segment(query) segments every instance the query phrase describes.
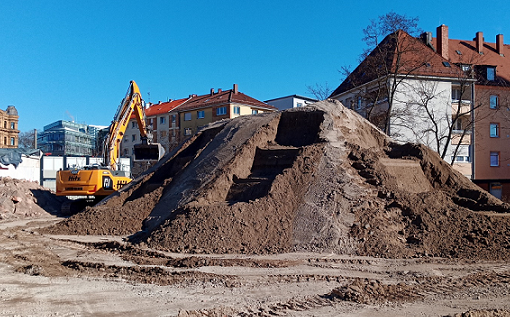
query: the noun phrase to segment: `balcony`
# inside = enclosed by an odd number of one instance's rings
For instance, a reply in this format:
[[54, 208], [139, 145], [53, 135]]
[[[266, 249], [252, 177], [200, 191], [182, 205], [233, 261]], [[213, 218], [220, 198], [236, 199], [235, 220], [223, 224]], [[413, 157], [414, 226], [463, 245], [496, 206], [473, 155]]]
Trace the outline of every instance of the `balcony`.
[[465, 145], [470, 145], [471, 143], [471, 130], [454, 130], [452, 131], [451, 144], [454, 145], [460, 144]]
[[452, 114], [456, 114], [458, 113], [459, 105], [460, 103], [461, 106], [459, 114], [460, 115], [466, 114], [470, 112], [471, 108], [471, 102], [468, 100], [461, 100], [463, 101], [456, 100], [452, 100]]

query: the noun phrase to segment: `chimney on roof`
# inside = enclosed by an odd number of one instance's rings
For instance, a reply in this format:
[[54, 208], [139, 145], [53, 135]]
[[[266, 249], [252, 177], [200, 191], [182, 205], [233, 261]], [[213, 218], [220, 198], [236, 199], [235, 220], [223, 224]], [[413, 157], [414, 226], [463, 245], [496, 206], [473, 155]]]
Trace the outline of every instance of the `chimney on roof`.
[[222, 89], [220, 87], [218, 90], [218, 93], [221, 93], [222, 91]]
[[503, 56], [503, 34], [498, 34], [496, 37], [496, 47], [497, 53]]
[[421, 38], [424, 43], [428, 46], [435, 52], [436, 52], [436, 50], [432, 43], [432, 32], [425, 32], [421, 34]]
[[211, 96], [214, 95], [214, 88], [211, 88], [210, 93]]
[[448, 40], [449, 42], [448, 35], [448, 26], [447, 26], [443, 24], [436, 29], [437, 35], [437, 51], [443, 58], [447, 60], [449, 59], [448, 46]]
[[233, 93], [236, 94], [238, 93], [238, 86], [239, 85], [235, 84], [233, 86]]
[[479, 54], [483, 54], [483, 47], [484, 41], [483, 36], [483, 32], [477, 32], [474, 40], [476, 41], [476, 48]]

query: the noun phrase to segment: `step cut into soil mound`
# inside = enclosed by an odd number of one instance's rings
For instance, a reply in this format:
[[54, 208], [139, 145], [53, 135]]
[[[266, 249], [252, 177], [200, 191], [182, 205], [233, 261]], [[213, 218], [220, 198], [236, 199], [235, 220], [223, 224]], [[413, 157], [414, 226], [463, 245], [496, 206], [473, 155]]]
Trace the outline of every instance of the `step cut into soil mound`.
[[295, 251], [329, 252], [390, 257], [437, 256], [491, 259], [510, 259], [510, 238], [507, 233], [509, 205], [501, 202], [456, 172], [435, 153], [423, 146], [414, 144], [401, 145], [394, 143], [367, 121], [337, 102], [321, 102], [314, 105], [282, 112], [240, 117], [211, 124], [118, 193], [109, 197], [100, 204], [68, 219], [49, 229], [52, 233], [73, 234], [111, 234], [130, 235], [133, 242], [142, 242], [159, 249], [179, 252], [236, 253], [271, 253]]

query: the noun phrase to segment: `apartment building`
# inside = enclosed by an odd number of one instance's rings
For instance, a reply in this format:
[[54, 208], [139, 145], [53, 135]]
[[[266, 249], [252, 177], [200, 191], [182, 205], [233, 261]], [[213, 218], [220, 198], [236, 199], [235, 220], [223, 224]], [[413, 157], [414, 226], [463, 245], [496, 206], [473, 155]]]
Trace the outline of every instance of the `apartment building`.
[[[448, 26], [442, 25], [436, 29], [436, 38], [429, 32], [422, 34], [420, 38], [415, 38], [402, 31], [395, 32], [382, 41], [380, 45], [387, 45], [386, 49], [376, 48], [341, 84], [330, 97], [338, 100], [366, 117], [382, 129], [384, 118], [389, 118], [386, 130], [391, 137], [401, 142], [419, 142], [429, 146], [440, 154], [457, 169], [477, 184], [503, 200], [510, 201], [510, 134], [507, 129], [510, 103], [510, 49], [503, 43], [503, 35], [497, 35], [495, 43], [485, 43], [482, 32], [478, 32], [473, 40], [460, 40], [448, 39]], [[386, 59], [376, 58], [380, 52], [393, 52]], [[382, 76], [376, 71], [383, 68], [391, 70]], [[385, 90], [381, 91], [381, 87], [395, 87], [394, 91]], [[378, 65], [373, 61], [378, 60]]]
[[[153, 130], [153, 142], [161, 144], [167, 153], [177, 146], [180, 141], [179, 123], [177, 110], [179, 106], [189, 100], [189, 98], [182, 98], [184, 99], [170, 100], [166, 102], [159, 102], [156, 104], [149, 104], [145, 110], [146, 120], [146, 124], [150, 126]], [[134, 145], [141, 143], [141, 137], [137, 122], [133, 114], [126, 131], [121, 147], [121, 155], [124, 157], [129, 157], [133, 155]]]
[[301, 107], [318, 102], [318, 100], [316, 99], [298, 95], [291, 95], [267, 100], [264, 102], [275, 107], [279, 110], [283, 110], [293, 108]]
[[186, 138], [196, 133], [199, 128], [209, 123], [224, 119], [233, 118], [243, 115], [249, 115], [279, 110], [275, 107], [251, 97], [243, 93], [238, 90], [238, 85], [234, 84], [232, 89], [223, 91], [222, 89], [215, 90], [211, 89], [209, 94], [201, 95], [191, 95], [189, 100], [179, 107], [178, 111], [180, 123], [180, 134], [182, 138]]
[[19, 138], [18, 122], [19, 118], [17, 110], [14, 106], [10, 105], [5, 111], [0, 110], [0, 148], [18, 148], [18, 136]]
[[494, 43], [485, 40], [482, 32], [476, 32], [472, 40], [466, 40], [450, 39], [447, 25], [441, 25], [436, 30], [436, 37], [432, 39], [432, 44], [443, 57], [453, 63], [460, 65], [473, 74], [476, 79], [474, 87], [474, 132], [472, 137], [473, 147], [473, 171], [472, 180], [481, 187], [490, 192], [495, 196], [509, 202], [510, 198], [510, 132], [508, 128], [510, 124], [510, 47], [503, 43], [503, 34], [496, 35]]
[[[185, 98], [154, 104], [150, 104], [145, 110], [147, 124], [152, 126], [154, 133], [154, 137], [153, 141], [161, 144], [167, 153], [171, 151], [178, 146], [180, 142], [196, 133], [199, 128], [216, 121], [229, 118], [233, 118], [242, 115], [250, 115], [259, 113], [277, 111], [277, 108], [264, 102], [258, 100], [238, 91], [238, 85], [234, 84], [231, 90], [211, 89], [208, 94], [200, 95], [193, 94]], [[129, 157], [133, 155], [133, 145], [141, 142], [140, 135], [136, 120], [132, 117], [126, 130], [125, 136], [121, 146], [121, 155], [124, 157]]]

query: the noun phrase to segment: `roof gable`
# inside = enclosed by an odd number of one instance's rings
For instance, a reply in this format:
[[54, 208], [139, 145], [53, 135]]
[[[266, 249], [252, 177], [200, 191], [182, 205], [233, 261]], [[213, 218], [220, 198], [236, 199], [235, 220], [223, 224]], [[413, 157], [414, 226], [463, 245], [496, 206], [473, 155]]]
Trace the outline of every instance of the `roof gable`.
[[391, 74], [398, 74], [406, 76], [426, 76], [455, 78], [466, 76], [458, 66], [449, 62], [431, 48], [426, 45], [419, 39], [413, 37], [401, 29], [385, 37], [381, 42], [340, 85], [331, 95], [330, 97], [340, 94], [353, 88], [362, 85], [379, 78], [384, 78]]
[[276, 110], [278, 109], [264, 102], [260, 101], [245, 94], [232, 89], [224, 91], [220, 90], [217, 92], [211, 91], [211, 93], [209, 94], [197, 96], [198, 95], [192, 95], [190, 99], [186, 103], [179, 107], [179, 111], [187, 111], [202, 108], [225, 104], [231, 103], [235, 103], [265, 109], [272, 110]]

